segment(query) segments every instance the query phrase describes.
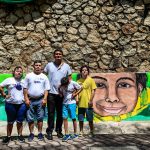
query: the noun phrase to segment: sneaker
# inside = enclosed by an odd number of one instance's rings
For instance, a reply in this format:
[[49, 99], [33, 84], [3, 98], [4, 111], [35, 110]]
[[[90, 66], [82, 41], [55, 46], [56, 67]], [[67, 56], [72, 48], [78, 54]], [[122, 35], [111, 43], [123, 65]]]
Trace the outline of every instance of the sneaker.
[[48, 133], [47, 136], [48, 141], [49, 140], [53, 140], [53, 138], [52, 133]]
[[59, 138], [63, 138], [63, 134], [61, 132], [57, 132], [57, 137]]
[[44, 138], [42, 133], [41, 133], [38, 134], [38, 138], [41, 142]]
[[21, 135], [17, 137], [19, 138], [18, 139], [20, 143], [26, 142], [25, 141], [25, 140], [23, 136]]
[[4, 144], [8, 144], [10, 142], [11, 138], [11, 137], [6, 136], [3, 140], [2, 143]]
[[34, 134], [32, 133], [31, 132], [28, 138], [28, 141], [31, 142], [32, 142], [34, 138]]
[[72, 136], [71, 134], [71, 139], [73, 139], [78, 138], [78, 134], [73, 134]]
[[82, 131], [80, 131], [79, 135], [80, 137], [84, 136], [84, 132]]
[[64, 142], [69, 140], [70, 138], [71, 140], [71, 136], [68, 134], [67, 134], [63, 136], [62, 141]]
[[94, 132], [92, 130], [89, 134], [90, 137], [94, 137]]

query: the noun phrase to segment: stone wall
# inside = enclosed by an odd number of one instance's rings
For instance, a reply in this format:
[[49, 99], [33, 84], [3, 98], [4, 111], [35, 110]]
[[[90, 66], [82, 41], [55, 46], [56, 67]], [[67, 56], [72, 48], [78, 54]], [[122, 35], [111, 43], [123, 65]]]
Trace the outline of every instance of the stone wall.
[[29, 70], [30, 70], [33, 60], [40, 59], [44, 62], [44, 64], [53, 59], [52, 51], [57, 48], [62, 48], [64, 52], [65, 61], [69, 63], [74, 71], [78, 71], [81, 65], [86, 64], [90, 66], [92, 72], [110, 72], [133, 71], [150, 71], [150, 15], [148, 1], [146, 0], [71, 0], [37, 0], [32, 3], [13, 5], [0, 4], [0, 73], [9, 72], [16, 65], [20, 64]]

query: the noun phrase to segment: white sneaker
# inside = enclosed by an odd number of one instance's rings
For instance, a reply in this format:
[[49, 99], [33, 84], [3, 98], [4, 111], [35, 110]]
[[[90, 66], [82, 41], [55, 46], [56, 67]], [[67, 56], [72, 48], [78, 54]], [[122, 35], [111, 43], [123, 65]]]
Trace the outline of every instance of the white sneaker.
[[84, 132], [82, 131], [80, 131], [79, 134], [80, 137], [84, 136]]

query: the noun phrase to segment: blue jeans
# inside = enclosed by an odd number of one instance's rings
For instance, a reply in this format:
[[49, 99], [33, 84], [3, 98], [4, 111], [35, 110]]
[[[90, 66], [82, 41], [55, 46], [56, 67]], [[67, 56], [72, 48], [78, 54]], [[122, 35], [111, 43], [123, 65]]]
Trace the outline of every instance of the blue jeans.
[[30, 122], [34, 122], [34, 121], [36, 117], [37, 121], [43, 121], [44, 117], [44, 108], [46, 108], [42, 106], [42, 99], [38, 100], [30, 100], [30, 106], [28, 110], [27, 111], [27, 121]]

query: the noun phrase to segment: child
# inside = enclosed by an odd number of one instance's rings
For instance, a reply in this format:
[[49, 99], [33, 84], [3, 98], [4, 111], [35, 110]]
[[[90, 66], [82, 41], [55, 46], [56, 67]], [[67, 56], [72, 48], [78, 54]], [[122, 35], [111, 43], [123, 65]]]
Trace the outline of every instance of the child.
[[[76, 138], [78, 137], [77, 132], [76, 114], [76, 102], [75, 97], [81, 90], [81, 86], [76, 82], [71, 80], [70, 77], [65, 77], [61, 79], [61, 85], [59, 89], [59, 92], [62, 97], [63, 95], [63, 118], [65, 134], [63, 137], [62, 141], [66, 141], [70, 139]], [[69, 115], [73, 122], [74, 131], [74, 135], [71, 136], [68, 132], [68, 117]]]
[[93, 129], [94, 131], [93, 122], [93, 99], [95, 92], [96, 87], [97, 89], [95, 81], [89, 76], [89, 67], [85, 65], [86, 66], [82, 66], [80, 70], [81, 78], [76, 82], [80, 83], [81, 86], [82, 84], [82, 90], [78, 97], [77, 95], [78, 111], [78, 115], [80, 131], [80, 135], [82, 136], [83, 134], [83, 130], [85, 114], [86, 114], [86, 118], [89, 123], [90, 130], [90, 134], [93, 135]]

